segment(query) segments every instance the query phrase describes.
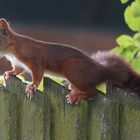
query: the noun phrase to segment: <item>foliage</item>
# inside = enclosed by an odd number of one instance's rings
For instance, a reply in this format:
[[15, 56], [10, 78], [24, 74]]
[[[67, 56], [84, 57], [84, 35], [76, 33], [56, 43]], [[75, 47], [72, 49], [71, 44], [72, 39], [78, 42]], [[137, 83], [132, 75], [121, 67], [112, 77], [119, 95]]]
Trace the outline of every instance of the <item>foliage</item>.
[[[131, 63], [133, 68], [138, 72], [140, 72], [140, 0], [136, 0], [131, 3], [131, 4], [127, 6], [124, 12], [124, 18], [127, 25], [130, 29], [130, 30], [134, 32], [134, 35], [132, 36], [125, 34], [120, 35], [116, 40], [118, 46], [111, 50], [113, 52], [123, 56], [127, 61]], [[105, 93], [106, 92], [105, 85], [101, 84], [103, 85], [98, 86], [97, 88], [101, 91]], [[125, 4], [130, 1], [128, 0], [120, 0], [122, 4]]]
[[[111, 50], [111, 51], [121, 55], [125, 57], [126, 60], [132, 64], [132, 65], [136, 70], [136, 71], [140, 72], [140, 0], [135, 0], [127, 6], [124, 12], [124, 18], [127, 25], [130, 29], [130, 30], [134, 32], [134, 34], [132, 36], [125, 34], [120, 35], [116, 40], [116, 41], [118, 45], [117, 47]], [[130, 0], [121, 0], [121, 3], [124, 4], [128, 2]]]
[[128, 2], [130, 0], [120, 0], [122, 4], [124, 4]]

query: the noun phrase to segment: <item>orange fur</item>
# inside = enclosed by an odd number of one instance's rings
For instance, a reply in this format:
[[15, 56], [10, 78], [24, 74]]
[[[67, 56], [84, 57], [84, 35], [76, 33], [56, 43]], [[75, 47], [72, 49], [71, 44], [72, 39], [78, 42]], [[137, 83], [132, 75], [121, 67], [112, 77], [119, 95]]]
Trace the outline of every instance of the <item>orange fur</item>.
[[[5, 79], [7, 80], [9, 77], [9, 75], [16, 75], [23, 71], [27, 67], [29, 68], [32, 74], [32, 84], [26, 87], [27, 96], [32, 97], [34, 92], [38, 86], [45, 72], [49, 72], [61, 75], [67, 78], [71, 83], [69, 87], [71, 91], [67, 97], [67, 102], [72, 104], [78, 102], [82, 99], [85, 99], [97, 96], [96, 85], [106, 81], [111, 81], [117, 85], [121, 87], [129, 87], [132, 89], [139, 88], [140, 82], [139, 82], [135, 88], [135, 83], [129, 82], [129, 80], [137, 79], [135, 81], [140, 81], [139, 77], [123, 60], [118, 57], [108, 55], [103, 57], [108, 65], [107, 67], [99, 61], [98, 63], [98, 58], [93, 59], [83, 52], [71, 46], [62, 44], [46, 42], [33, 39], [33, 38], [15, 33], [10, 27], [8, 23], [5, 19], [0, 19], [0, 49], [1, 55], [6, 55], [11, 62], [14, 69], [8, 72], [5, 72]], [[114, 65], [109, 61], [112, 59], [114, 63], [118, 63], [120, 65]], [[124, 71], [121, 70], [122, 67], [124, 67]]]

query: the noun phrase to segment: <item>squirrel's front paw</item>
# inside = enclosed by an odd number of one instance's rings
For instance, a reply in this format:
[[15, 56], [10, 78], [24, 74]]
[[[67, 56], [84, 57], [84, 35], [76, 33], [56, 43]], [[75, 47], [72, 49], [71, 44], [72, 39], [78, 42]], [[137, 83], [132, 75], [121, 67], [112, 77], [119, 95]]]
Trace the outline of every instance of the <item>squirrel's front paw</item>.
[[36, 91], [37, 87], [35, 84], [31, 84], [33, 85], [27, 85], [25, 91], [27, 95], [27, 97], [31, 99], [33, 97], [33, 93]]
[[8, 71], [4, 72], [4, 73], [3, 77], [6, 82], [9, 78], [11, 76], [9, 75], [16, 76], [15, 72], [11, 71]]
[[72, 91], [70, 93], [66, 95], [66, 97], [67, 103], [72, 104], [78, 104], [80, 102], [79, 98], [79, 94], [76, 93]]
[[4, 80], [7, 81], [9, 79], [10, 75], [11, 75], [9, 71], [6, 71], [3, 76]]

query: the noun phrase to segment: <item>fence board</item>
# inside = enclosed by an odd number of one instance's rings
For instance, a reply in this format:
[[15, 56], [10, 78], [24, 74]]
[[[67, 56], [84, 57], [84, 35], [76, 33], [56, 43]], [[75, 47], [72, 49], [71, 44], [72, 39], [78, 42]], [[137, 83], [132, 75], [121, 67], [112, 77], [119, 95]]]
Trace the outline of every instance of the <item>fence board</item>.
[[89, 139], [87, 140], [118, 140], [118, 103], [115, 101], [109, 101], [111, 100], [107, 98], [102, 96], [99, 96], [94, 103], [92, 100], [90, 106], [89, 111], [90, 111], [89, 115], [90, 117], [89, 122], [88, 137]]
[[119, 134], [120, 140], [139, 140], [140, 138], [140, 99], [137, 97], [132, 95], [128, 92], [124, 92], [123, 90], [118, 89], [118, 94], [120, 94], [120, 110], [119, 117], [120, 115], [119, 130], [120, 128]]
[[[10, 110], [10, 112], [16, 110], [16, 112], [15, 114], [10, 116], [10, 118], [15, 116], [17, 119], [16, 118], [14, 122], [11, 122], [15, 124], [17, 136], [16, 138], [11, 138], [11, 136], [9, 134], [10, 139], [16, 140], [43, 140], [44, 134], [44, 98], [42, 93], [36, 92], [33, 99], [31, 100], [30, 100], [26, 97], [25, 90], [25, 84], [24, 84], [19, 80], [12, 77], [10, 80], [8, 80], [6, 89], [9, 93], [10, 91], [11, 96], [8, 96], [9, 100], [5, 100], [9, 103], [8, 104], [12, 101], [14, 102], [14, 104], [16, 103], [15, 107]], [[16, 98], [15, 99], [13, 95], [15, 95]], [[12, 103], [9, 105], [13, 106]], [[9, 98], [12, 96], [13, 96], [11, 99]], [[7, 112], [9, 112], [8, 110]]]
[[68, 92], [68, 90], [60, 85], [47, 78], [44, 79], [44, 93], [37, 91], [34, 96], [32, 100], [30, 100], [26, 97], [25, 90], [25, 84], [17, 78], [11, 77], [7, 83], [7, 87], [0, 87], [0, 140], [133, 140], [131, 139], [139, 140], [140, 136], [140, 100], [136, 97], [134, 97], [129, 93], [114, 87], [109, 86], [107, 94], [111, 99], [107, 97], [100, 94], [97, 98], [87, 101], [83, 101], [77, 105], [70, 105], [66, 103], [65, 96]]
[[13, 140], [17, 138], [17, 108], [16, 95], [14, 94], [9, 93], [4, 87], [3, 87], [0, 92], [0, 140], [6, 140], [13, 139]]
[[83, 133], [83, 122], [86, 121], [87, 117], [85, 116], [86, 114], [86, 109], [82, 108], [86, 105], [82, 104], [75, 106], [73, 106], [66, 104], [65, 97], [66, 93], [68, 93], [68, 90], [67, 90], [54, 82], [48, 79], [46, 79], [44, 83], [46, 83], [46, 92], [50, 98], [50, 104], [51, 120], [50, 118], [51, 124], [51, 129], [50, 127], [51, 133], [51, 139], [54, 140], [58, 140], [59, 137], [59, 140], [86, 140], [85, 131]]
[[66, 104], [65, 100], [65, 96], [68, 92], [66, 89], [46, 78], [45, 82], [47, 87], [46, 89], [49, 97], [50, 97], [51, 115], [51, 139], [53, 140], [57, 140], [59, 137], [59, 140], [95, 140], [102, 140], [100, 139], [107, 140], [112, 139], [117, 140], [118, 138], [118, 115], [115, 114], [118, 114], [118, 102], [114, 101], [112, 101], [104, 96], [100, 94], [97, 98], [90, 101], [84, 101], [79, 104], [74, 106]]

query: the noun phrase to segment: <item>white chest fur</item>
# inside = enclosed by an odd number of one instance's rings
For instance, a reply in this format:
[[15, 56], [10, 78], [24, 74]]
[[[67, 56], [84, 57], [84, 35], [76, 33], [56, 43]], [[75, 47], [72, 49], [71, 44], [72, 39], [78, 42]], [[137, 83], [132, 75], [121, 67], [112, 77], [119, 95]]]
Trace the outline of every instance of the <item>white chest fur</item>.
[[14, 65], [24, 69], [28, 71], [30, 71], [28, 67], [20, 61], [13, 55], [9, 53], [10, 54], [6, 54], [5, 57], [10, 61], [12, 66], [14, 66]]

